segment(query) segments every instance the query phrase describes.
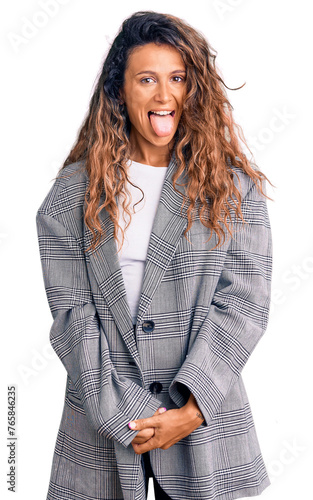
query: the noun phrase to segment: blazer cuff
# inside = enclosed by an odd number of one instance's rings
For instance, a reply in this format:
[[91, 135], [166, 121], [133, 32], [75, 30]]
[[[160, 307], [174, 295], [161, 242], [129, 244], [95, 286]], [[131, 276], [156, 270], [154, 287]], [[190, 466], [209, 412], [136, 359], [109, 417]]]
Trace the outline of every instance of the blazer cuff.
[[117, 441], [127, 448], [139, 431], [131, 430], [128, 426], [129, 421], [145, 418], [152, 417], [157, 409], [165, 405], [153, 396], [149, 391], [145, 391], [143, 396], [143, 388], [138, 387], [139, 391], [136, 408], [132, 408], [132, 414], [130, 415], [122, 411], [120, 411], [109, 419], [98, 429], [98, 433], [102, 434], [106, 437]]
[[205, 343], [201, 343], [195, 346], [172, 381], [169, 390], [170, 397], [178, 407], [184, 406], [187, 402], [191, 392], [196, 400], [200, 410], [205, 420], [201, 425], [207, 426], [214, 416], [223, 400], [223, 396], [214, 385], [207, 372], [198, 367], [202, 365], [202, 361], [207, 355]]
[[201, 396], [197, 389], [189, 384], [185, 381], [183, 377], [178, 377], [173, 380], [169, 389], [170, 397], [178, 407], [184, 406], [188, 401], [191, 392], [196, 400], [199, 408], [204, 418], [204, 420], [201, 425], [208, 426], [208, 421], [212, 418], [203, 404], [201, 400]]

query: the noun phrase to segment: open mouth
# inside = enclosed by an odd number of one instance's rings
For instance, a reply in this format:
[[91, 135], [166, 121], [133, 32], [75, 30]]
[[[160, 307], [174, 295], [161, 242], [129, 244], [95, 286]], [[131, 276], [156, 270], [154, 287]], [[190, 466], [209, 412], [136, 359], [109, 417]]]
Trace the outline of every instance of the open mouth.
[[167, 137], [171, 135], [175, 132], [175, 120], [173, 119], [176, 111], [162, 110], [158, 111], [148, 111], [148, 117], [151, 126], [155, 134], [159, 137]]
[[154, 114], [158, 116], [170, 116], [174, 117], [175, 113], [174, 109], [173, 111], [169, 112], [171, 113], [166, 112], [166, 114], [161, 114], [157, 112], [149, 111], [148, 114], [148, 118], [150, 119], [151, 114]]

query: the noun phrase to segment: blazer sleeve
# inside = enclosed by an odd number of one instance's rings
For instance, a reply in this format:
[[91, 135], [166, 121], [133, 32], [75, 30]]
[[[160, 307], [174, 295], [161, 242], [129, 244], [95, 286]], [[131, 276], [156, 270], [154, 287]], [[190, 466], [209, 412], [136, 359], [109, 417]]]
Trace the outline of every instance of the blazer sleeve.
[[[246, 225], [238, 221], [234, 225], [236, 231], [229, 244], [224, 263], [207, 315], [193, 343], [183, 364], [171, 384], [169, 390], [170, 397], [179, 406], [185, 404], [189, 391], [194, 395], [205, 419], [205, 426], [219, 410], [228, 393], [240, 374], [250, 355], [267, 327], [271, 290], [272, 258], [272, 242], [270, 225], [265, 197], [259, 193], [254, 183], [242, 201], [242, 212]], [[262, 191], [266, 191], [264, 182]]]
[[105, 333], [99, 321], [96, 309], [93, 301], [83, 249], [78, 242], [60, 222], [50, 215], [38, 212], [36, 218], [40, 253], [45, 287], [48, 300], [54, 321], [50, 333], [50, 340], [53, 348], [63, 363], [78, 394], [90, 424], [99, 434], [117, 441], [127, 448], [137, 433], [129, 429], [128, 422], [134, 419], [149, 417], [163, 404], [148, 391], [144, 389], [131, 380], [118, 374], [110, 358], [109, 348]]

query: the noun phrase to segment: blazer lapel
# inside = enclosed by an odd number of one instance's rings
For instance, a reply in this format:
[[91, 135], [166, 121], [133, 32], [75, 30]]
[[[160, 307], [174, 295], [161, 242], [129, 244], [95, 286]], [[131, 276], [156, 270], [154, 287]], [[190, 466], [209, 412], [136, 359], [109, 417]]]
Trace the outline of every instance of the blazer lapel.
[[[181, 195], [184, 189], [182, 186], [177, 186], [178, 193], [174, 190], [172, 182], [172, 177], [177, 167], [177, 163], [174, 152], [173, 154], [166, 175], [161, 195], [150, 238], [146, 263], [139, 305], [137, 321], [141, 321], [166, 270], [176, 250], [177, 245], [183, 233], [187, 226], [187, 205], [182, 210], [182, 203], [183, 199]], [[182, 183], [186, 181], [186, 175], [179, 178], [178, 183]]]
[[[101, 228], [105, 229], [105, 236], [95, 250], [88, 250], [87, 253], [95, 278], [114, 319], [115, 323], [123, 338], [130, 352], [134, 358], [139, 358], [135, 338], [130, 309], [128, 303], [121, 269], [118, 256], [116, 243], [114, 237], [114, 226], [107, 212], [103, 210], [100, 215]], [[90, 245], [92, 237], [91, 231], [85, 225], [85, 249]]]
[[[177, 163], [173, 152], [166, 175], [150, 238], [146, 263], [139, 305], [137, 321], [141, 321], [166, 270], [175, 252], [180, 237], [187, 226], [186, 207], [182, 210], [182, 195], [174, 190], [172, 183], [172, 177], [177, 167]], [[113, 234], [114, 228], [107, 212], [103, 210], [100, 215], [101, 226], [105, 231], [105, 236], [95, 251], [89, 249], [87, 253], [95, 278], [120, 332], [129, 350], [133, 357], [139, 359], [133, 328], [132, 320], [116, 246]], [[90, 230], [85, 225], [85, 249], [90, 245], [92, 237]], [[182, 193], [183, 187], [178, 186], [178, 190]], [[185, 181], [180, 178], [179, 182]]]

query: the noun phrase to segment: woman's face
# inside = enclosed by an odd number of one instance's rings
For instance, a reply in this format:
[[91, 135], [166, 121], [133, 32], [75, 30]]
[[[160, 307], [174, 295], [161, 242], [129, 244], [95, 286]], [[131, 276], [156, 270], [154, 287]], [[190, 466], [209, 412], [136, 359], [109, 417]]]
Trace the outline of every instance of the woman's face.
[[[136, 48], [130, 54], [124, 77], [124, 86], [121, 91], [121, 95], [125, 102], [131, 124], [131, 132], [130, 137], [131, 143], [140, 144], [141, 148], [155, 146], [164, 147], [171, 143], [177, 129], [182, 112], [184, 99], [186, 92], [186, 68], [179, 52], [174, 47], [167, 45], [158, 45], [150, 43]], [[162, 112], [165, 114], [159, 114], [155, 112]]]

